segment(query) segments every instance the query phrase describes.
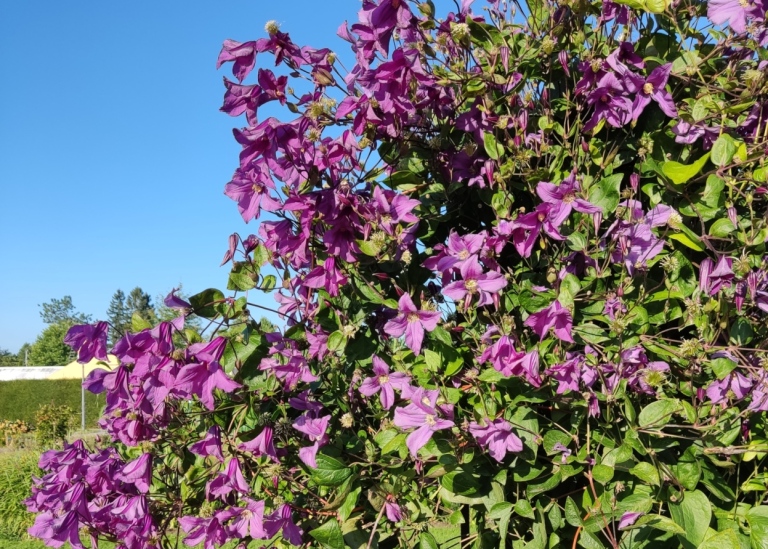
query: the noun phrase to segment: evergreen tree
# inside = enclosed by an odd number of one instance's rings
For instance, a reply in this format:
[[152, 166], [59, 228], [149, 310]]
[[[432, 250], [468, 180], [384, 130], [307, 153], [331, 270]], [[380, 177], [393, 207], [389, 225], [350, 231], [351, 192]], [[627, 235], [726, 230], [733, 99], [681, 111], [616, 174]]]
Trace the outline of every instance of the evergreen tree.
[[144, 292], [141, 288], [137, 286], [131, 291], [126, 300], [126, 306], [130, 319], [135, 313], [142, 319], [152, 324], [157, 323], [157, 317], [153, 307], [151, 298], [148, 293]]
[[107, 318], [111, 326], [110, 333], [110, 345], [112, 345], [130, 329], [131, 325], [131, 312], [126, 302], [126, 296], [122, 290], [118, 289], [113, 295], [107, 313]]

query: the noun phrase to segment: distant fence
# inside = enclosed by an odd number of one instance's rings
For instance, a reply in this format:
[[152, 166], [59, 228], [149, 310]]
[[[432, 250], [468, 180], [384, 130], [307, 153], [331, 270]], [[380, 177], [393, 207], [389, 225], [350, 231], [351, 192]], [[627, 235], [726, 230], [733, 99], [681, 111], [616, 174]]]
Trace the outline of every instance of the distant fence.
[[[81, 379], [72, 379], [50, 380], [42, 380], [28, 380], [0, 381], [0, 419], [15, 420], [22, 420], [33, 425], [35, 424], [35, 413], [41, 405], [49, 404], [60, 405], [67, 405], [79, 416], [81, 404]], [[86, 428], [97, 428], [97, 421], [105, 404], [104, 394], [96, 395], [86, 391]]]

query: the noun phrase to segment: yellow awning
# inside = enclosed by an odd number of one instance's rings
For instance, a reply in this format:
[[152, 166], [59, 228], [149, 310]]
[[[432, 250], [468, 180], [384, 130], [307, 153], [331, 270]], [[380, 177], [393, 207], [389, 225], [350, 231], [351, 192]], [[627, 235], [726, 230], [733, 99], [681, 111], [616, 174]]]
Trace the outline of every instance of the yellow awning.
[[[75, 360], [47, 377], [47, 379], [81, 379], [83, 372], [82, 365]], [[108, 362], [93, 359], [85, 365], [85, 376], [95, 369], [100, 368], [110, 370], [116, 369], [119, 364], [118, 359], [113, 355], [108, 355]]]

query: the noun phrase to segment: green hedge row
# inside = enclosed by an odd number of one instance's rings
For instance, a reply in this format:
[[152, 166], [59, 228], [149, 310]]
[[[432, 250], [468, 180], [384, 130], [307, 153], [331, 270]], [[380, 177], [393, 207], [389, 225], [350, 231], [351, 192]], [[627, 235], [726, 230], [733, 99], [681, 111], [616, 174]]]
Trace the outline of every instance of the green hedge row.
[[[40, 406], [45, 404], [68, 405], [79, 417], [81, 404], [81, 382], [78, 378], [68, 380], [17, 380], [0, 382], [0, 419], [17, 420], [23, 420], [33, 425], [35, 421], [35, 413]], [[104, 395], [96, 395], [86, 391], [86, 428], [97, 428], [97, 421], [105, 404]]]

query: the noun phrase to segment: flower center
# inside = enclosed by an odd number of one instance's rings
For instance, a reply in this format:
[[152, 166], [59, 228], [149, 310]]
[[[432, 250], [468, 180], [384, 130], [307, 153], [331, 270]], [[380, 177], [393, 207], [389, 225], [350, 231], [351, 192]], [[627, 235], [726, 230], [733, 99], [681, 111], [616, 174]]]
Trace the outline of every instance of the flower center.
[[750, 6], [749, 0], [739, 0], [739, 3], [742, 8], [746, 8]]
[[418, 313], [414, 312], [412, 312], [407, 315], [407, 321], [410, 323], [417, 322], [419, 321], [419, 317]]
[[253, 184], [252, 189], [252, 190], [255, 194], [259, 194], [261, 193], [263, 189], [261, 185], [257, 184]]
[[383, 224], [389, 224], [392, 220], [392, 219], [390, 215], [383, 215], [381, 218], [382, 225]]
[[539, 222], [543, 222], [544, 221], [546, 217], [545, 213], [541, 212], [539, 212], [537, 216], [537, 218]]
[[654, 90], [653, 84], [646, 82], [643, 86], [643, 92], [648, 95], [653, 94]]
[[429, 415], [429, 414], [425, 416], [425, 423], [431, 427], [436, 425], [435, 415]]
[[461, 260], [466, 260], [469, 256], [470, 255], [468, 251], [469, 250], [463, 250], [459, 252], [458, 257]]
[[378, 377], [378, 381], [380, 385], [381, 385], [385, 384], [389, 382], [389, 376], [387, 375], [382, 375]]
[[575, 200], [575, 193], [573, 192], [570, 192], [566, 193], [562, 200], [563, 200], [563, 203], [569, 204], [574, 202]]
[[473, 293], [477, 291], [477, 289], [478, 285], [477, 280], [471, 279], [465, 281], [465, 287], [468, 292]]
[[608, 94], [604, 94], [600, 97], [600, 101], [603, 103], [605, 103], [609, 102], [610, 98]]

